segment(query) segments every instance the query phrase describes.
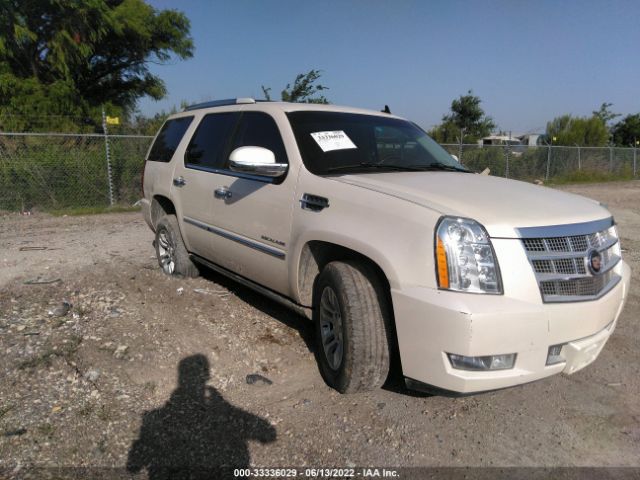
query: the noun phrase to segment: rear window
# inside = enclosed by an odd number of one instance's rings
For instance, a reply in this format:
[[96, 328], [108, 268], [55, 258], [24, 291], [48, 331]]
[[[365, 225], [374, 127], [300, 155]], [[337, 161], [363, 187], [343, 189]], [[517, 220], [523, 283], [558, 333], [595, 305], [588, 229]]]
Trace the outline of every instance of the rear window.
[[166, 121], [159, 133], [152, 147], [148, 157], [148, 161], [166, 162], [170, 161], [187, 129], [193, 120], [193, 115], [186, 117], [182, 117]]

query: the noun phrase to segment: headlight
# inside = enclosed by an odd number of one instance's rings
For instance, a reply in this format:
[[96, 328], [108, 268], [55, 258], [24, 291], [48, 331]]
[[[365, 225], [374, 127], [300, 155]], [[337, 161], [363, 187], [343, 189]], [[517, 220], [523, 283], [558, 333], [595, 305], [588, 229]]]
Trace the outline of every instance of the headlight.
[[471, 293], [503, 294], [499, 268], [488, 234], [482, 225], [470, 219], [451, 217], [443, 217], [436, 228], [435, 244], [436, 270], [439, 288]]

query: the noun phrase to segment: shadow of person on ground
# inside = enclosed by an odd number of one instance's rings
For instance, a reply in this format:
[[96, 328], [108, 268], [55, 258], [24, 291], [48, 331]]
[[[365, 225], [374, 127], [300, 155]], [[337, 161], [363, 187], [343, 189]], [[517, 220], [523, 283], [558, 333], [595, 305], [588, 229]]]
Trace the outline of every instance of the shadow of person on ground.
[[126, 469], [131, 473], [137, 473], [146, 468], [150, 480], [167, 479], [233, 478], [233, 469], [250, 467], [248, 440], [257, 440], [263, 443], [273, 442], [276, 438], [276, 430], [265, 420], [228, 403], [215, 388], [205, 385], [209, 377], [209, 362], [204, 355], [199, 354], [183, 358], [178, 365], [178, 384], [167, 403], [161, 408], [144, 413], [139, 436], [130, 447]]

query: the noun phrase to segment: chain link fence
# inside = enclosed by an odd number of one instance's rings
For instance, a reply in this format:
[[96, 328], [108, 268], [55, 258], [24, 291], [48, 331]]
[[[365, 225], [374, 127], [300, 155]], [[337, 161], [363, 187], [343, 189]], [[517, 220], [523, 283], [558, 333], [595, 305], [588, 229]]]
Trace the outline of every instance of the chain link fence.
[[637, 176], [638, 148], [602, 147], [530, 146], [514, 146], [466, 144], [444, 144], [443, 146], [450, 154], [454, 155], [468, 168], [478, 173], [489, 167], [491, 175], [527, 181], [561, 183], [585, 181], [599, 181], [632, 179]]
[[145, 136], [85, 134], [32, 134], [0, 133], [0, 211], [58, 210], [81, 207], [104, 207], [116, 205], [131, 205], [141, 198], [141, 176], [144, 157], [153, 137]]
[[[116, 205], [132, 205], [141, 198], [141, 177], [144, 158], [153, 137], [134, 135], [65, 134], [0, 133], [0, 211], [61, 210], [82, 207], [106, 207]], [[478, 173], [489, 167], [491, 175], [533, 182], [555, 183], [578, 181], [600, 181], [635, 178], [637, 173], [638, 148], [612, 148], [544, 146], [492, 146], [445, 144], [444, 148], [451, 154], [456, 155], [466, 167]]]

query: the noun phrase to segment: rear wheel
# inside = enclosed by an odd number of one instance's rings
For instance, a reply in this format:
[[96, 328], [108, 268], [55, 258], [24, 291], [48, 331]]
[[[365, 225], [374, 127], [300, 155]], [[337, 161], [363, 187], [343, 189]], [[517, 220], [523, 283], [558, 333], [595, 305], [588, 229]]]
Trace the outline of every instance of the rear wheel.
[[155, 246], [158, 263], [165, 274], [188, 277], [196, 277], [200, 274], [197, 267], [191, 260], [183, 241], [180, 231], [177, 219], [174, 215], [165, 215], [159, 219], [156, 225], [156, 229]]
[[350, 393], [374, 389], [383, 385], [389, 373], [390, 356], [389, 339], [389, 315], [385, 292], [374, 270], [367, 265], [357, 262], [332, 262], [326, 265], [318, 278], [314, 291], [314, 319], [316, 334], [316, 354], [322, 375], [327, 384], [342, 393]]

